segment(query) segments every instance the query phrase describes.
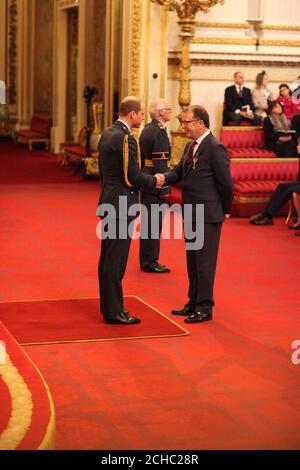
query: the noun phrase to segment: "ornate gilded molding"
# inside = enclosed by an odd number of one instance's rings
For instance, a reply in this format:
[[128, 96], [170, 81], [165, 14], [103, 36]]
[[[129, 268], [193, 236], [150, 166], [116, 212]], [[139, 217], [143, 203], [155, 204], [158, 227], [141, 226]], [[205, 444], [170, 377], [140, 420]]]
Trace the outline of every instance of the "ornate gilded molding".
[[58, 8], [60, 9], [64, 9], [69, 8], [76, 7], [80, 5], [80, 0], [58, 0]]
[[[191, 43], [198, 44], [217, 44], [238, 45], [256, 45], [257, 41], [254, 39], [232, 38], [210, 37], [197, 37], [192, 39], [191, 38]], [[289, 41], [281, 40], [283, 41], [264, 39], [259, 39], [258, 44], [261, 46], [265, 46], [288, 47], [300, 47], [300, 41], [293, 41], [287, 40]]]
[[300, 47], [300, 41], [280, 40], [274, 40], [264, 39], [260, 39], [259, 42], [260, 45], [265, 46], [270, 46], [289, 47]]
[[256, 45], [256, 40], [254, 39], [226, 38], [206, 37], [198, 37], [193, 39], [192, 38], [191, 43], [198, 44], [218, 44], [237, 45]]
[[196, 22], [195, 25], [196, 28], [223, 28], [236, 29], [240, 29], [249, 28], [249, 24], [245, 22], [246, 23], [231, 23], [211, 22]]
[[140, 32], [141, 16], [141, 5], [140, 0], [134, 0], [133, 3], [132, 28], [131, 55], [131, 94], [135, 96], [139, 96], [140, 92], [140, 48], [141, 36]]
[[[211, 22], [196, 22], [195, 25], [196, 28], [213, 28], [236, 29], [247, 29], [249, 28], [249, 24], [245, 22], [246, 23], [233, 23]], [[261, 27], [264, 30], [268, 30], [289, 31], [300, 31], [300, 26], [290, 25], [266, 25], [262, 24]]]
[[16, 104], [16, 94], [17, 72], [17, 12], [17, 0], [11, 0], [8, 9], [8, 85], [7, 89], [8, 103], [11, 105]]
[[[223, 65], [234, 66], [232, 65], [239, 66], [252, 66], [275, 67], [289, 67], [300, 68], [300, 62], [290, 61], [278, 61], [264, 60], [230, 59], [216, 59], [202, 58], [204, 59], [196, 58], [191, 59], [191, 64], [196, 66], [209, 65]], [[180, 64], [180, 58], [168, 58], [168, 65], [172, 65], [179, 66]]]

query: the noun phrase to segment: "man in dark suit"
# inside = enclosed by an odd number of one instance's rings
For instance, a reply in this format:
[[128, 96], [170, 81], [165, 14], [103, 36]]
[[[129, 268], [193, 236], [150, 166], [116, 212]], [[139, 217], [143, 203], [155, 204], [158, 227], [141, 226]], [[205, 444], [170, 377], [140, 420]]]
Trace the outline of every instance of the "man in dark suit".
[[244, 86], [244, 76], [242, 72], [239, 71], [234, 73], [234, 85], [226, 88], [225, 93], [225, 108], [223, 114], [223, 125], [226, 126], [230, 122], [232, 122], [234, 126], [240, 126], [241, 121], [245, 121], [249, 122], [249, 125], [260, 125], [260, 119], [254, 115], [254, 107], [252, 99], [251, 90]]
[[[167, 101], [162, 99], [157, 99], [151, 103], [149, 113], [152, 118], [151, 122], [144, 127], [139, 140], [141, 150], [143, 166], [142, 172], [151, 175], [167, 173], [171, 154], [170, 144], [165, 124], [171, 119], [171, 109]], [[142, 202], [147, 210], [146, 214], [142, 209], [141, 226], [141, 233], [145, 232], [145, 236], [140, 238], [140, 266], [142, 271], [153, 273], [167, 273], [171, 270], [164, 265], [158, 263], [160, 251], [160, 238], [151, 238], [152, 218], [151, 206], [154, 204], [158, 207], [164, 204], [166, 198], [170, 192], [170, 186], [166, 186], [160, 189], [143, 189], [142, 194]], [[163, 216], [159, 216], [159, 225], [157, 235], [161, 235]]]
[[119, 119], [109, 128], [102, 133], [99, 145], [99, 165], [102, 182], [102, 189], [97, 214], [102, 218], [101, 249], [98, 272], [100, 291], [100, 308], [106, 322], [112, 324], [130, 324], [139, 323], [140, 319], [129, 315], [124, 309], [123, 301], [122, 280], [125, 273], [129, 252], [134, 219], [139, 214], [134, 212], [134, 204], [138, 204], [138, 190], [142, 187], [151, 189], [163, 182], [164, 177], [148, 175], [141, 172], [139, 162], [140, 153], [138, 144], [131, 132], [131, 128], [138, 128], [144, 118], [145, 110], [144, 105], [137, 97], [127, 97], [121, 102], [119, 110]]
[[207, 111], [201, 106], [191, 106], [183, 111], [181, 123], [186, 135], [194, 140], [186, 145], [182, 160], [173, 170], [165, 174], [165, 184], [173, 184], [180, 181], [182, 185], [182, 196], [184, 223], [188, 222], [186, 216], [189, 204], [192, 209], [192, 224], [194, 232], [201, 221], [197, 220], [196, 216], [199, 205], [204, 205], [204, 243], [202, 249], [190, 249], [186, 240], [186, 252], [189, 281], [188, 301], [184, 308], [171, 311], [175, 315], [186, 315], [185, 323], [198, 323], [212, 319], [212, 309], [214, 304], [213, 289], [219, 243], [222, 225], [225, 215], [229, 213], [233, 195], [233, 184], [229, 168], [229, 158], [225, 148], [211, 133], [209, 129], [209, 117]]

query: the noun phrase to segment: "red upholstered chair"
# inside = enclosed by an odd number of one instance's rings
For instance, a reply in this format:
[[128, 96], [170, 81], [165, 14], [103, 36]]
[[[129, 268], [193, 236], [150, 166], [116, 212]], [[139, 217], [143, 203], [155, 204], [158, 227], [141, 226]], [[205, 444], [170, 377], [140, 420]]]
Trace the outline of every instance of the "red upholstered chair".
[[264, 135], [261, 127], [222, 127], [220, 134], [220, 141], [226, 146], [230, 158], [276, 158], [276, 154], [273, 152], [264, 148]]
[[41, 142], [45, 144], [46, 149], [49, 150], [50, 138], [50, 132], [52, 124], [52, 121], [50, 117], [42, 114], [35, 113], [31, 121], [29, 129], [16, 131], [15, 133], [16, 141], [24, 141], [28, 143], [30, 151], [31, 150], [33, 143], [37, 143]]
[[[256, 213], [261, 212], [272, 195], [279, 183], [294, 181], [297, 179], [299, 166], [299, 162], [297, 158], [277, 158], [268, 160], [247, 160], [235, 159], [231, 161], [231, 173], [234, 183], [234, 194], [233, 213], [241, 217], [248, 217]], [[279, 215], [286, 215], [289, 207], [285, 206]]]

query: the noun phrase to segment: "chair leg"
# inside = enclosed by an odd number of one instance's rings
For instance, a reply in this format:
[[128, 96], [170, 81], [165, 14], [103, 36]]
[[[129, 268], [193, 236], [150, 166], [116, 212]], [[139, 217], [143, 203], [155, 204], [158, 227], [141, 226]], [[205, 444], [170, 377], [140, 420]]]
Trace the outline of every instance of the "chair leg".
[[293, 211], [293, 198], [291, 198], [289, 202], [289, 211], [286, 219], [285, 224], [288, 225], [292, 217]]

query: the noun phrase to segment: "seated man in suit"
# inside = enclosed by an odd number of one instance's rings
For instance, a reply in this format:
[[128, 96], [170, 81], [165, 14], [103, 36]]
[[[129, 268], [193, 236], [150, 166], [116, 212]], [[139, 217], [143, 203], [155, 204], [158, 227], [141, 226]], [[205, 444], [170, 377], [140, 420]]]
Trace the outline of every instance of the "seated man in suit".
[[[249, 222], [254, 225], [262, 226], [263, 225], [273, 225], [273, 218], [282, 207], [293, 197], [298, 197], [293, 195], [295, 194], [300, 195], [300, 143], [299, 141], [297, 148], [299, 159], [299, 166], [298, 177], [296, 181], [284, 183], [280, 183], [274, 191], [270, 200], [266, 206], [263, 212], [252, 216], [249, 218]], [[297, 222], [296, 224], [290, 228], [298, 228]]]
[[226, 88], [225, 93], [225, 108], [223, 114], [223, 125], [226, 126], [230, 122], [232, 122], [234, 126], [240, 126], [241, 121], [245, 121], [249, 122], [249, 125], [259, 125], [259, 120], [254, 114], [254, 107], [252, 99], [251, 90], [248, 88], [244, 87], [244, 74], [239, 71], [234, 73], [234, 85]]

